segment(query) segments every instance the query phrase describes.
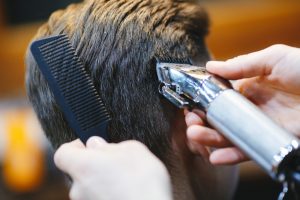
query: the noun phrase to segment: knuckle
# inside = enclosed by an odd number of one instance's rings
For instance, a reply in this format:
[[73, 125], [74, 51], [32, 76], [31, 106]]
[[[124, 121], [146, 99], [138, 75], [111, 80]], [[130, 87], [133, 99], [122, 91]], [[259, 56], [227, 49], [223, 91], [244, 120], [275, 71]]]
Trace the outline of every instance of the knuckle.
[[271, 46], [268, 48], [268, 49], [275, 52], [280, 51], [281, 51], [285, 50], [289, 48], [289, 46], [282, 44], [275, 44]]
[[274, 57], [273, 65], [278, 65], [284, 63], [289, 63], [289, 55], [294, 55], [293, 53], [296, 48], [287, 45], [281, 44], [274, 44], [276, 45], [272, 45], [269, 49], [269, 53], [270, 57]]

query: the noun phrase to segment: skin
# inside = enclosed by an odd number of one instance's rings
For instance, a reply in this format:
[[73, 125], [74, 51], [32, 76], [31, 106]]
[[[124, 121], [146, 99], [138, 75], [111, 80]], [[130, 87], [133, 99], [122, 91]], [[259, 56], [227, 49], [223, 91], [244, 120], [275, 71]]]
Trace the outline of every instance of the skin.
[[[170, 178], [164, 165], [142, 144], [135, 141], [128, 141], [117, 144], [108, 144], [100, 138], [90, 138], [85, 147], [79, 140], [62, 145], [55, 154], [55, 162], [58, 167], [72, 177], [73, 182], [69, 197], [73, 200], [90, 199], [140, 199], [140, 197], [152, 199], [172, 199]], [[251, 100], [275, 121], [295, 135], [300, 136], [300, 125], [294, 121], [300, 117], [300, 63], [300, 49], [279, 45], [275, 45], [263, 50], [222, 62], [207, 62], [207, 70], [231, 80], [239, 80], [234, 83], [235, 88]], [[174, 134], [173, 142], [174, 148], [182, 158], [176, 162], [190, 165], [188, 172], [195, 172], [193, 161], [199, 159], [199, 163], [204, 163], [208, 155], [212, 164], [230, 164], [237, 163], [247, 160], [246, 156], [219, 133], [207, 126], [204, 112], [197, 110], [193, 112], [185, 111], [185, 120], [188, 127], [186, 138], [181, 133], [184, 127], [179, 120], [175, 128], [178, 132]], [[209, 147], [219, 148], [211, 153]], [[174, 177], [180, 179], [185, 174]]]
[[56, 166], [71, 177], [73, 181], [69, 195], [71, 200], [83, 200], [106, 199], [111, 200], [128, 199], [132, 200], [137, 199], [155, 199], [159, 200], [180, 199], [186, 199], [190, 200], [197, 199], [231, 199], [235, 186], [237, 175], [235, 167], [215, 167], [210, 164], [207, 155], [202, 150], [206, 148], [201, 145], [197, 145], [197, 154], [194, 154], [187, 145], [186, 128], [183, 112], [179, 110], [172, 127], [172, 145], [173, 153], [169, 157], [173, 167], [169, 170], [169, 174], [164, 164], [156, 157], [152, 154], [144, 144], [136, 141], [127, 141], [119, 143], [107, 143], [99, 137], [93, 137], [88, 140], [85, 147], [79, 140], [64, 144], [56, 151], [54, 158]]
[[[300, 124], [298, 120], [300, 116], [300, 49], [283, 45], [274, 45], [265, 49], [256, 52], [230, 59], [224, 62], [216, 61], [209, 61], [206, 66], [208, 71], [230, 80], [236, 80], [233, 87], [257, 105], [260, 109], [277, 123], [296, 136], [300, 137]], [[236, 164], [248, 160], [247, 156], [241, 151], [235, 147], [224, 137], [206, 124], [205, 114], [198, 110], [192, 112], [185, 112], [185, 119], [188, 127], [187, 132], [188, 143], [192, 146], [191, 150], [195, 153], [200, 152], [196, 150], [198, 145], [218, 148], [209, 155], [210, 162], [215, 165], [226, 164]]]
[[57, 167], [69, 175], [73, 181], [69, 196], [73, 200], [84, 200], [107, 199], [111, 200], [128, 199], [145, 199], [172, 200], [172, 195], [170, 177], [164, 164], [150, 152], [146, 146], [139, 142], [135, 141], [127, 141], [116, 144], [109, 144], [99, 137], [92, 137], [87, 142], [86, 146], [79, 140], [64, 144], [57, 151], [54, 158], [55, 163]]

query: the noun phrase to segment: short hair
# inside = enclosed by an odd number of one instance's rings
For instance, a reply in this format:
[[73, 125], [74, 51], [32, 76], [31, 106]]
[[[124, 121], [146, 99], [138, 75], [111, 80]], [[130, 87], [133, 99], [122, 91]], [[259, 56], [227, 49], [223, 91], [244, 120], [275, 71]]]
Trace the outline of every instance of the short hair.
[[[49, 21], [40, 28], [34, 39], [60, 34], [66, 34], [75, 48], [77, 53], [83, 62], [99, 92], [112, 118], [108, 129], [110, 142], [118, 142], [129, 139], [133, 139], [143, 142], [161, 159], [170, 146], [171, 128], [177, 109], [159, 95], [158, 89], [159, 83], [156, 75], [155, 56], [166, 58], [195, 58], [203, 62], [209, 60], [209, 56], [204, 39], [208, 31], [208, 20], [206, 12], [196, 1], [161, 0], [88, 0], [81, 3], [71, 5], [64, 10], [57, 11], [50, 17]], [[27, 93], [44, 131], [55, 149], [63, 143], [76, 139], [74, 132], [68, 125], [52, 94], [44, 78], [41, 74], [31, 54], [28, 52], [26, 58], [27, 71], [26, 80]]]

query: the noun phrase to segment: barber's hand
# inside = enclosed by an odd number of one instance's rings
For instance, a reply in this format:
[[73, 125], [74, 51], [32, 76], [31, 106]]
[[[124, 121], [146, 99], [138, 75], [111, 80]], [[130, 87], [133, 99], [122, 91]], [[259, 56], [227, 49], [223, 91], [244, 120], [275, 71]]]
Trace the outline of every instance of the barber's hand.
[[109, 144], [99, 137], [91, 137], [85, 146], [78, 140], [62, 145], [56, 152], [54, 157], [55, 163], [59, 169], [70, 175], [73, 181], [72, 187], [70, 193], [71, 200], [103, 200], [107, 199], [112, 200], [135, 200], [144, 199], [171, 200], [172, 198], [170, 178], [166, 169], [162, 162], [157, 158], [142, 144], [136, 141], [128, 141], [117, 144]]
[[[234, 83], [234, 87], [258, 106], [264, 112], [276, 122], [284, 128], [299, 137], [300, 131], [300, 49], [282, 45], [275, 45], [263, 50], [231, 59], [224, 62], [212, 61], [207, 63], [207, 70], [222, 77], [233, 80], [239, 80]], [[212, 152], [210, 156], [210, 161], [214, 164], [235, 164], [247, 160], [247, 157], [240, 150], [235, 147], [221, 135], [214, 130], [205, 126], [205, 115], [198, 112], [186, 113], [186, 120], [188, 127], [187, 133], [190, 145], [195, 152], [198, 143], [211, 147], [217, 147], [218, 149]]]

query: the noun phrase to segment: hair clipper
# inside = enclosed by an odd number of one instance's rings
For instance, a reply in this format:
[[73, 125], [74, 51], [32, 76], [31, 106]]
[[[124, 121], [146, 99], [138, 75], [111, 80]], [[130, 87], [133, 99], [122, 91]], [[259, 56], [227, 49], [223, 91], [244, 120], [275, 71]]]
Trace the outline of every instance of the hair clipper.
[[208, 123], [243, 151], [269, 174], [274, 179], [282, 182], [286, 180], [286, 174], [289, 169], [295, 165], [295, 156], [298, 161], [300, 157], [299, 150], [299, 140], [276, 124], [268, 117], [259, 110], [256, 106], [243, 96], [232, 88], [230, 82], [212, 74], [208, 73], [204, 67], [194, 66], [188, 61], [169, 61], [157, 60], [156, 71], [161, 84], [159, 88], [161, 94], [179, 108], [196, 108], [200, 109], [206, 113]]

